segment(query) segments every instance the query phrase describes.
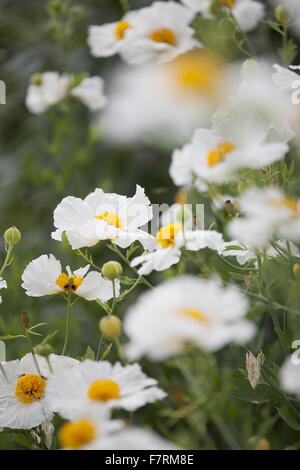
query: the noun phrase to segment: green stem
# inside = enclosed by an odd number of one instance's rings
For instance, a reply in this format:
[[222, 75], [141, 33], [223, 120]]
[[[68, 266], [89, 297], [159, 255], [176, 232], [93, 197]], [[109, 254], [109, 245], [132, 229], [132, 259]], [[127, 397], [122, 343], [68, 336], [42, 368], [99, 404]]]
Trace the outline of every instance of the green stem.
[[102, 334], [100, 338], [100, 339], [97, 352], [96, 357], [96, 361], [99, 361], [101, 349], [104, 335]]
[[113, 292], [113, 300], [110, 312], [110, 314], [114, 314], [113, 313], [116, 303], [116, 292], [115, 279], [112, 280]]
[[4, 261], [3, 265], [0, 271], [0, 278], [5, 269], [9, 264], [11, 255], [13, 249], [13, 245], [11, 244], [10, 244], [7, 251], [6, 257]]
[[117, 338], [114, 340], [116, 345], [119, 357], [123, 365], [126, 365], [126, 361], [121, 344], [119, 340], [119, 338]]
[[37, 360], [36, 355], [35, 355], [31, 339], [30, 334], [27, 328], [25, 328], [26, 339], [30, 350], [32, 354], [33, 358], [37, 371], [40, 376], [42, 376]]
[[139, 275], [138, 270], [130, 265], [130, 260], [128, 260], [126, 256], [124, 256], [117, 246], [107, 246], [113, 251], [118, 254], [118, 255], [138, 276], [140, 276], [140, 278], [145, 285], [150, 288], [154, 288], [153, 287], [144, 277]]
[[62, 353], [62, 355], [65, 355], [68, 343], [69, 331], [70, 318], [71, 304], [71, 293], [68, 293], [67, 308], [67, 317], [66, 326], [65, 339], [63, 348]]

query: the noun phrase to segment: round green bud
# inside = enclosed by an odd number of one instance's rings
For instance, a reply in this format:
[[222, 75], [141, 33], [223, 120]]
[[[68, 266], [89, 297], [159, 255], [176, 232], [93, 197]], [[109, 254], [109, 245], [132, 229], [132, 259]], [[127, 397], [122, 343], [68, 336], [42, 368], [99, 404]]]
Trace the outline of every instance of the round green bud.
[[52, 346], [47, 343], [42, 345], [41, 345], [34, 348], [34, 352], [39, 355], [47, 357], [54, 352]]
[[248, 74], [256, 73], [259, 69], [260, 66], [258, 62], [254, 59], [248, 59], [244, 61], [242, 65], [241, 72], [243, 77], [246, 78], [250, 75]]
[[30, 83], [37, 86], [41, 86], [42, 84], [42, 75], [39, 73], [37, 73], [33, 75], [30, 78]]
[[4, 236], [5, 242], [9, 245], [13, 245], [13, 246], [19, 243], [21, 239], [21, 234], [19, 230], [14, 226], [12, 227], [11, 227], [5, 231]]
[[116, 279], [120, 278], [121, 275], [123, 271], [123, 269], [120, 263], [115, 261], [109, 261], [102, 266], [102, 270], [101, 270], [104, 277], [112, 281]]
[[176, 221], [182, 224], [183, 224], [186, 222], [191, 218], [191, 214], [189, 210], [183, 206], [182, 206], [178, 208], [175, 215], [176, 217]]
[[296, 280], [300, 280], [300, 264], [296, 263], [293, 266], [293, 273]]
[[279, 23], [284, 24], [282, 25], [287, 25], [291, 20], [292, 19], [291, 12], [286, 6], [280, 5], [276, 7], [275, 12], [275, 17]]
[[247, 184], [245, 182], [241, 181], [242, 182], [239, 182], [237, 186], [237, 190], [239, 194], [243, 193], [247, 187]]
[[121, 332], [122, 323], [120, 319], [116, 316], [114, 315], [109, 315], [111, 316], [106, 316], [102, 318], [99, 322], [99, 328], [101, 333], [102, 333], [108, 338], [113, 340], [118, 338], [120, 336]]

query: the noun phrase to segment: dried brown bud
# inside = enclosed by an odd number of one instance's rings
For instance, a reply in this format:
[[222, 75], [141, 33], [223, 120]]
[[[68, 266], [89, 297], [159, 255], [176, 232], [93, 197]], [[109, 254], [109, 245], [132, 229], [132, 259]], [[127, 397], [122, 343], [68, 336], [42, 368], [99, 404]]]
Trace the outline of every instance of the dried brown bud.
[[248, 372], [248, 377], [251, 387], [252, 387], [254, 391], [258, 383], [261, 371], [262, 357], [262, 356], [263, 355], [259, 354], [256, 359], [251, 352], [250, 353], [246, 353], [246, 368]]
[[21, 321], [25, 329], [29, 329], [30, 325], [30, 319], [29, 315], [25, 312], [24, 311], [21, 315]]

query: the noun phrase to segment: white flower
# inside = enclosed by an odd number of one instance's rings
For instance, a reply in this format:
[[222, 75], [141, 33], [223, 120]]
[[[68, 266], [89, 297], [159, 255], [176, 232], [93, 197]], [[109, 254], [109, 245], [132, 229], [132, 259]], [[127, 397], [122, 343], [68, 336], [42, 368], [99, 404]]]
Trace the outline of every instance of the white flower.
[[83, 79], [78, 86], [71, 89], [70, 95], [80, 100], [89, 110], [93, 112], [97, 111], [101, 109], [105, 106], [106, 102], [106, 98], [104, 94], [104, 81], [99, 77], [93, 76], [95, 77], [88, 77]]
[[78, 409], [72, 421], [65, 422], [59, 430], [58, 435], [58, 439], [61, 447], [66, 450], [95, 450], [99, 448], [103, 442], [110, 438], [111, 435], [115, 435], [118, 431], [124, 427], [124, 423], [119, 420], [110, 420], [108, 409], [99, 407], [95, 405], [83, 410], [82, 409]]
[[192, 20], [194, 15], [191, 10], [171, 1], [167, 2], [154, 2], [151, 6], [140, 9], [130, 23], [132, 27], [126, 30], [126, 40], [121, 43], [120, 52], [123, 59], [130, 64], [138, 65], [147, 62], [154, 62], [158, 63], [167, 62], [173, 59], [179, 55], [200, 45], [198, 41], [193, 38], [194, 34], [194, 30], [189, 25]]
[[135, 141], [154, 142], [157, 146], [157, 141], [162, 142], [164, 146], [168, 145], [174, 147], [174, 143], [178, 145], [190, 138], [194, 129], [200, 126], [208, 126], [212, 115], [220, 101], [229, 95], [237, 82], [238, 77], [236, 64], [227, 64], [209, 50], [197, 49], [178, 56], [174, 61], [158, 65], [152, 64], [136, 67], [121, 66], [117, 67], [111, 80], [111, 84], [107, 107], [100, 125], [104, 130], [104, 136], [114, 144]]
[[33, 76], [33, 83], [30, 84], [27, 91], [26, 101], [26, 105], [30, 112], [36, 114], [40, 114], [44, 112], [50, 107], [65, 99], [70, 95], [75, 97], [88, 107], [92, 112], [101, 109], [105, 105], [106, 101], [103, 90], [104, 82], [100, 77], [89, 77], [82, 79], [79, 85], [72, 87], [73, 79], [72, 75], [61, 75], [57, 72], [46, 72], [44, 73]]
[[[300, 372], [299, 353], [297, 351], [288, 358], [287, 358], [280, 370], [279, 376], [282, 388], [287, 392], [300, 396]], [[297, 357], [293, 355], [296, 353]]]
[[129, 309], [124, 321], [124, 330], [130, 340], [125, 350], [127, 356], [131, 359], [136, 359], [145, 355], [152, 360], [162, 360], [175, 355], [187, 344], [193, 344], [204, 350], [211, 351], [217, 351], [231, 341], [241, 343], [250, 339], [255, 331], [254, 325], [243, 319], [248, 309], [248, 300], [238, 289], [232, 286], [223, 289], [216, 281], [200, 279], [193, 276], [184, 276], [166, 282], [146, 293], [141, 295], [136, 304]]
[[[1, 276], [0, 279], [0, 289], [7, 288], [7, 283]], [[2, 298], [0, 295], [0, 305], [2, 302]]]
[[274, 64], [273, 67], [275, 71], [272, 76], [274, 83], [278, 89], [278, 91], [283, 92], [287, 91], [292, 92], [293, 88], [293, 83], [300, 80], [300, 75], [293, 71], [295, 70], [299, 70], [300, 66], [289, 66], [289, 68], [285, 68], [277, 64]]
[[89, 27], [88, 36], [88, 43], [92, 55], [96, 57], [107, 57], [118, 53], [122, 44], [126, 41], [128, 31], [132, 26], [131, 21], [138, 15], [138, 11], [131, 11], [126, 13], [120, 21], [110, 23], [99, 26], [95, 25]]
[[67, 419], [72, 419], [77, 414], [78, 410], [82, 410], [96, 404], [101, 407], [111, 408], [123, 408], [129, 411], [133, 411], [148, 403], [152, 403], [163, 398], [167, 395], [162, 390], [156, 387], [157, 381], [145, 375], [138, 364], [123, 366], [119, 363], [112, 365], [106, 361], [97, 362], [89, 360], [86, 360], [77, 367], [52, 376], [47, 385], [47, 400], [49, 400], [49, 406], [63, 417]]
[[229, 235], [245, 244], [249, 243], [255, 247], [261, 249], [275, 236], [289, 240], [296, 241], [300, 239], [300, 201], [285, 195], [280, 188], [266, 188], [262, 189], [256, 188], [250, 188], [244, 192], [240, 198], [239, 205], [240, 209], [244, 216], [232, 221], [228, 225], [228, 231]]
[[1, 363], [2, 367], [0, 371], [0, 426], [15, 429], [30, 429], [39, 425], [43, 422], [51, 420], [53, 414], [45, 400], [45, 392], [47, 387], [47, 383], [51, 374], [58, 371], [62, 371], [72, 367], [78, 363], [78, 361], [68, 357], [52, 354], [48, 357], [49, 363], [46, 358], [38, 355], [35, 356], [38, 364], [38, 370], [31, 353], [27, 353], [22, 359]]
[[[248, 32], [253, 30], [263, 18], [265, 14], [265, 7], [260, 3], [256, 1], [250, 0], [220, 0], [220, 5], [227, 9], [230, 8], [234, 17], [239, 25], [243, 31]], [[211, 0], [181, 0], [183, 4], [189, 7], [196, 12], [200, 12], [207, 17], [211, 17], [212, 15], [210, 11], [211, 5], [212, 4]]]
[[[68, 265], [66, 268], [67, 273], [62, 272], [61, 262], [51, 255], [42, 255], [30, 262], [23, 272], [22, 277], [23, 282], [21, 286], [25, 289], [28, 296], [38, 297], [52, 294], [56, 294], [64, 292], [67, 293], [71, 292], [90, 301], [98, 299], [105, 302], [113, 297], [113, 290], [111, 281], [104, 279], [101, 274], [95, 271], [88, 272], [90, 266], [88, 265], [72, 272]], [[120, 286], [119, 281], [116, 282], [116, 295], [119, 295]]]
[[[173, 154], [170, 173], [175, 183], [182, 182], [189, 184], [194, 177], [197, 186], [207, 183], [216, 183], [220, 184], [230, 181], [241, 168], [260, 168], [283, 158], [288, 150], [287, 144], [280, 142], [268, 142], [268, 129], [253, 116], [246, 117], [242, 120], [239, 114], [230, 113], [215, 120], [213, 129], [197, 129], [194, 133], [191, 143], [185, 145], [181, 151], [176, 150]], [[186, 166], [182, 179], [179, 175], [182, 166]]]
[[104, 193], [102, 189], [97, 188], [94, 192], [88, 195], [84, 200], [70, 196], [64, 198], [54, 211], [54, 224], [57, 229], [51, 236], [56, 240], [60, 240], [64, 231], [73, 249], [92, 246], [96, 244], [101, 240], [110, 240], [117, 245], [123, 248], [130, 246], [134, 241], [139, 240], [146, 249], [150, 249], [154, 243], [153, 237], [139, 228], [147, 223], [152, 217], [152, 210], [149, 199], [144, 193], [144, 189], [137, 185], [136, 190], [136, 194], [130, 198], [112, 193]]
[[143, 266], [137, 271], [141, 275], [145, 275], [150, 274], [153, 270], [162, 271], [179, 262], [181, 255], [181, 248], [185, 247], [186, 250], [197, 251], [201, 249], [208, 248], [221, 252], [224, 248], [224, 243], [222, 234], [212, 230], [186, 230], [181, 224], [177, 222], [162, 227], [159, 231], [156, 238], [156, 249], [150, 253], [146, 253], [133, 259], [130, 266], [135, 267], [140, 264]]
[[[225, 248], [220, 254], [225, 257], [230, 256], [235, 257], [240, 266], [252, 261], [255, 261], [255, 266], [257, 266], [257, 255], [255, 249], [255, 247], [248, 243], [244, 244], [241, 243], [237, 240], [231, 240], [233, 241], [223, 243]], [[276, 257], [280, 256], [280, 252], [276, 251], [276, 250], [272, 245], [267, 245], [266, 250], [266, 256], [271, 257]], [[292, 256], [300, 256], [300, 252], [298, 248], [291, 241], [289, 246]], [[277, 243], [278, 247], [284, 249], [282, 250], [288, 251], [288, 246], [286, 240], [278, 240]]]

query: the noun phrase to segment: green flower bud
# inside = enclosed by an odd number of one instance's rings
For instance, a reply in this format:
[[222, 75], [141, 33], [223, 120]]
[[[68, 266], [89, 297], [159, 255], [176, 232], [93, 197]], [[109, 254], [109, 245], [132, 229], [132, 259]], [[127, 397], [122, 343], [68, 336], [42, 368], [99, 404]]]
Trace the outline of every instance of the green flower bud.
[[241, 181], [242, 182], [239, 182], [237, 186], [237, 190], [239, 194], [243, 193], [247, 187], [247, 184], [245, 182]]
[[123, 269], [120, 263], [115, 261], [109, 261], [102, 266], [102, 270], [101, 270], [104, 277], [112, 281], [119, 278], [121, 275], [123, 271]]
[[39, 73], [37, 73], [33, 75], [30, 78], [30, 83], [37, 86], [41, 86], [42, 84], [42, 75]]
[[5, 242], [9, 245], [13, 245], [13, 246], [19, 243], [21, 239], [21, 234], [19, 230], [14, 226], [12, 227], [11, 227], [5, 231], [4, 236]]
[[39, 345], [34, 348], [34, 352], [39, 355], [47, 357], [54, 352], [52, 346], [47, 343], [45, 344]]
[[246, 78], [250, 75], [248, 74], [256, 73], [259, 69], [260, 66], [258, 62], [254, 59], [248, 59], [243, 62], [241, 70], [242, 74], [243, 77]]
[[300, 280], [300, 264], [296, 263], [293, 266], [293, 273], [296, 280]]
[[276, 7], [275, 12], [275, 17], [279, 23], [284, 24], [282, 25], [287, 25], [291, 20], [292, 19], [291, 12], [288, 8], [282, 5], [280, 5]]
[[111, 316], [106, 316], [102, 318], [99, 322], [99, 328], [101, 333], [102, 333], [108, 338], [113, 340], [118, 338], [120, 336], [121, 332], [122, 323], [120, 319], [116, 316], [114, 315], [109, 315]]

